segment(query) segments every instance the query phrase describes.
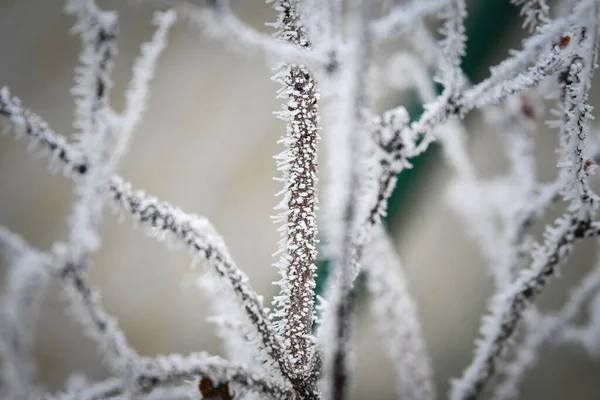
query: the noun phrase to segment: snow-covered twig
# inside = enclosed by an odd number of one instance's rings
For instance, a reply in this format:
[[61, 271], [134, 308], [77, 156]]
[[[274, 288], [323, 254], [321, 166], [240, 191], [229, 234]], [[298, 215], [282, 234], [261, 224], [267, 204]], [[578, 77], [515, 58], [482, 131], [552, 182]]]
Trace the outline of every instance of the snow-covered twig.
[[157, 26], [153, 36], [150, 41], [141, 45], [141, 53], [134, 63], [132, 78], [125, 94], [126, 102], [125, 108], [120, 118], [119, 134], [112, 157], [116, 159], [120, 158], [127, 149], [132, 132], [139, 123], [146, 108], [150, 82], [154, 76], [159, 57], [167, 45], [167, 34], [174, 23], [176, 19], [175, 13], [172, 9], [164, 12], [158, 12], [154, 13], [153, 24]]
[[336, 148], [335, 165], [331, 166], [330, 172], [334, 174], [330, 187], [331, 198], [328, 207], [330, 225], [328, 235], [330, 254], [333, 264], [333, 279], [330, 284], [328, 304], [325, 314], [327, 319], [322, 326], [319, 335], [322, 345], [329, 343], [325, 350], [323, 363], [322, 384], [326, 397], [333, 399], [345, 399], [348, 393], [351, 375], [349, 361], [354, 302], [354, 292], [353, 283], [358, 273], [360, 258], [359, 250], [355, 245], [356, 236], [361, 235], [360, 224], [366, 211], [361, 204], [364, 172], [363, 168], [365, 119], [363, 113], [368, 106], [367, 78], [371, 64], [372, 39], [369, 24], [371, 20], [371, 8], [366, 0], [354, 0], [350, 6], [348, 28], [352, 35], [347, 57], [341, 67], [339, 78], [345, 80], [344, 95], [338, 114], [331, 149]]
[[2, 383], [0, 393], [4, 398], [31, 398], [35, 397], [37, 390], [35, 383], [36, 367], [34, 353], [38, 317], [51, 271], [51, 259], [45, 254], [34, 249], [19, 236], [0, 226], [0, 248], [10, 260], [11, 268], [8, 274], [7, 291], [3, 295], [0, 310], [0, 354], [3, 360], [0, 371]]
[[414, 0], [407, 4], [400, 4], [396, 6], [384, 16], [372, 22], [371, 25], [374, 40], [380, 41], [388, 38], [407, 29], [413, 24], [429, 14], [433, 14], [437, 13], [444, 7], [446, 7], [451, 0]]
[[374, 325], [379, 332], [382, 346], [394, 364], [396, 387], [399, 398], [419, 400], [435, 399], [435, 390], [433, 386], [431, 362], [427, 353], [417, 314], [416, 307], [408, 290], [406, 279], [392, 243], [383, 227], [379, 226], [375, 230], [371, 244], [366, 248], [363, 262], [366, 274], [372, 312], [375, 318]]
[[215, 386], [221, 383], [233, 383], [273, 399], [294, 398], [294, 390], [288, 382], [267, 377], [257, 371], [250, 371], [245, 366], [235, 364], [216, 356], [210, 356], [204, 353], [193, 353], [187, 356], [174, 354], [166, 356], [160, 356], [145, 360], [143, 367], [137, 375], [135, 380], [142, 393], [150, 391], [158, 386], [178, 384], [198, 376], [209, 378]]
[[524, 28], [529, 28], [530, 31], [541, 25], [546, 24], [550, 22], [549, 12], [550, 8], [545, 0], [511, 0], [512, 3], [521, 7], [520, 13], [525, 17], [523, 24]]
[[208, 34], [225, 42], [239, 51], [254, 54], [258, 54], [269, 59], [281, 62], [303, 64], [318, 69], [327, 61], [324, 55], [316, 52], [307, 52], [293, 44], [280, 40], [259, 32], [247, 25], [234, 15], [229, 6], [228, 0], [222, 0], [210, 1], [208, 7], [202, 8], [184, 1], [174, 0], [167, 0], [167, 3], [173, 3], [175, 9], [182, 18], [188, 18], [202, 28], [206, 30]]

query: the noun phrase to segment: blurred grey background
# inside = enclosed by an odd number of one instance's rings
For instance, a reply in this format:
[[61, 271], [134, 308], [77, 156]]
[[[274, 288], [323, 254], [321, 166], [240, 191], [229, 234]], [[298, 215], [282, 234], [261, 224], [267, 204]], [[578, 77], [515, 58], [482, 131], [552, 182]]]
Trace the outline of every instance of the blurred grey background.
[[[134, 186], [210, 219], [226, 241], [235, 259], [251, 278], [252, 286], [270, 302], [276, 288], [270, 283], [278, 278], [270, 255], [276, 250], [278, 237], [270, 218], [280, 185], [271, 178], [277, 174], [272, 156], [281, 150], [276, 143], [285, 126], [271, 114], [281, 106], [275, 95], [278, 85], [271, 80], [273, 66], [263, 60], [233, 53], [222, 44], [202, 36], [197, 28], [183, 21], [175, 26], [153, 82], [149, 107], [120, 171]], [[435, 371], [440, 397], [446, 397], [449, 378], [458, 376], [470, 360], [481, 313], [485, 311], [491, 287], [481, 254], [445, 200], [446, 187], [452, 174], [439, 155], [428, 164], [391, 228], [416, 301]], [[131, 344], [143, 355], [204, 350], [217, 354], [223, 352], [211, 326], [205, 320], [210, 313], [209, 300], [192, 284], [191, 259], [185, 251], [173, 251], [135, 228], [127, 216], [121, 221], [109, 212], [102, 228], [103, 247], [94, 259], [93, 280], [102, 290], [104, 306], [117, 317]], [[0, 0], [0, 86], [6, 85], [30, 108], [47, 120], [57, 133], [72, 134], [73, 101], [69, 93], [78, 54], [78, 39], [68, 34], [74, 20], [62, 13], [62, 0]], [[25, 142], [15, 142], [10, 134], [0, 136], [0, 222], [43, 249], [66, 237], [66, 220], [73, 199], [71, 181], [48, 173], [45, 160], [29, 155]], [[61, 389], [68, 375], [79, 370], [92, 380], [107, 376], [94, 345], [65, 313], [63, 296], [56, 285], [50, 288], [42, 313], [37, 350], [41, 379], [51, 391]], [[536, 369], [525, 379], [522, 399], [600, 399], [600, 364], [575, 347], [551, 347], [543, 353]], [[360, 304], [357, 332], [355, 399], [394, 399], [393, 370], [378, 344], [365, 304]], [[141, 43], [151, 37], [151, 6], [142, 1], [97, 1], [104, 8], [117, 8], [120, 13], [119, 55], [116, 60], [113, 106], [120, 111], [133, 60]], [[590, 241], [580, 246], [559, 280], [552, 283], [541, 301], [545, 307], [558, 307], [568, 292], [568, 286], [594, 264], [594, 243]], [[472, 152], [485, 177], [505, 169], [497, 138], [487, 133], [476, 116], [469, 119]], [[275, 12], [260, 0], [234, 1], [236, 13], [249, 23], [268, 33], [262, 23], [276, 20]], [[555, 176], [555, 132], [542, 128], [538, 135], [540, 175], [548, 180]], [[519, 48], [519, 20], [509, 36], [503, 37], [488, 62], [504, 59], [508, 48]], [[394, 46], [384, 48], [380, 57], [384, 60]], [[598, 104], [600, 89], [593, 90], [594, 104]]]

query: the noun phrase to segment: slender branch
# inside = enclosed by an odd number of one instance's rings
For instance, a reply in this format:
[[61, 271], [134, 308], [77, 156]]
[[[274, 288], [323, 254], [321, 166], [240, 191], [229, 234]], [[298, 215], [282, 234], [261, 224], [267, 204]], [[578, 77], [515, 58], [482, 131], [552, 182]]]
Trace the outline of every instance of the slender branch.
[[303, 64], [308, 67], [318, 69], [325, 64], [326, 60], [323, 54], [312, 51], [308, 52], [294, 45], [259, 32], [245, 24], [234, 15], [230, 8], [227, 0], [221, 0], [211, 1], [210, 7], [202, 8], [184, 1], [170, 0], [174, 4], [174, 8], [182, 18], [186, 17], [201, 27], [206, 29], [208, 34], [232, 46], [235, 50], [255, 55], [259, 54], [264, 57], [282, 62]]
[[0, 393], [7, 398], [29, 398], [35, 396], [38, 389], [35, 384], [36, 370], [34, 351], [37, 332], [37, 322], [51, 271], [51, 260], [47, 255], [34, 249], [19, 236], [0, 226], [0, 247], [11, 261], [11, 268], [8, 272], [6, 290], [3, 294], [0, 309], [0, 353], [2, 360], [0, 371], [2, 379]]
[[400, 4], [393, 8], [387, 15], [372, 22], [371, 27], [373, 38], [377, 41], [382, 41], [409, 29], [414, 24], [430, 14], [435, 14], [441, 11], [441, 9], [447, 6], [452, 0], [414, 0], [406, 4]]
[[176, 17], [174, 10], [169, 10], [165, 12], [155, 12], [153, 19], [153, 24], [157, 27], [150, 41], [141, 45], [141, 53], [134, 63], [131, 80], [125, 94], [125, 108], [120, 118], [119, 136], [112, 155], [113, 160], [121, 157], [128, 147], [132, 132], [139, 123], [144, 113], [149, 95], [149, 84], [154, 76], [159, 57], [166, 47], [167, 41], [167, 35], [172, 26], [175, 23]]
[[549, 12], [550, 10], [546, 0], [511, 0], [512, 3], [521, 7], [520, 14], [525, 17], [523, 24], [524, 27], [532, 31], [537, 27], [546, 24], [550, 22]]
[[83, 389], [68, 393], [47, 394], [43, 396], [43, 400], [106, 400], [114, 398], [125, 393], [126, 387], [122, 380], [117, 378], [111, 378], [104, 381], [93, 384]]
[[365, 250], [364, 263], [370, 297], [372, 313], [375, 317], [375, 325], [380, 334], [381, 344], [394, 365], [396, 388], [399, 398], [409, 400], [430, 400], [435, 398], [435, 391], [432, 376], [432, 366], [427, 352], [417, 314], [416, 306], [409, 292], [400, 262], [391, 241], [383, 227], [378, 226], [375, 230], [373, 239], [370, 246]]
[[82, 323], [86, 334], [98, 343], [100, 353], [112, 373], [127, 378], [135, 369], [139, 361], [139, 356], [135, 350], [130, 347], [124, 334], [118, 326], [116, 319], [108, 314], [103, 308], [99, 290], [91, 285], [85, 269], [68, 263], [61, 269], [59, 277], [65, 284], [65, 288], [71, 300], [70, 306], [78, 320]]
[[66, 12], [76, 17], [76, 23], [72, 32], [79, 34], [82, 47], [80, 59], [81, 65], [76, 68], [75, 83], [72, 93], [76, 99], [76, 106], [74, 126], [80, 130], [80, 137], [82, 149], [85, 153], [103, 155], [98, 149], [102, 146], [110, 128], [107, 123], [108, 116], [110, 112], [109, 101], [109, 91], [113, 84], [111, 77], [114, 61], [117, 50], [116, 40], [118, 31], [117, 16], [116, 12], [99, 10], [94, 0], [68, 0], [65, 8]]
[[450, 68], [446, 70], [442, 70], [442, 82], [447, 90], [449, 90], [453, 97], [456, 97], [461, 88], [462, 78], [461, 59], [464, 55], [466, 50], [466, 30], [464, 22], [467, 14], [465, 0], [451, 0], [443, 12], [444, 22], [440, 31], [444, 36], [442, 43], [442, 48], [448, 62]]
[[358, 272], [360, 258], [353, 243], [355, 236], [361, 234], [358, 230], [358, 223], [366, 211], [360, 203], [360, 194], [364, 173], [361, 167], [364, 163], [363, 132], [365, 125], [363, 111], [367, 106], [367, 76], [371, 63], [372, 40], [369, 26], [372, 8], [367, 1], [355, 0], [351, 6], [349, 31], [353, 33], [348, 56], [341, 68], [340, 77], [344, 79], [345, 93], [338, 118], [337, 135], [331, 148], [339, 152], [337, 157], [330, 162], [336, 162], [331, 171], [336, 174], [330, 186], [331, 192], [336, 192], [329, 208], [331, 222], [329, 239], [332, 244], [333, 276], [326, 322], [321, 337], [327, 340], [328, 347], [323, 364], [324, 389], [326, 397], [337, 400], [345, 399], [348, 395], [350, 379], [349, 359], [353, 318], [355, 289], [353, 284]]
[[294, 392], [290, 384], [282, 380], [267, 377], [255, 371], [250, 370], [244, 366], [236, 364], [215, 356], [211, 356], [205, 353], [193, 353], [185, 357], [175, 354], [155, 357], [144, 361], [144, 365], [135, 379], [141, 393], [147, 393], [159, 386], [171, 385], [181, 383], [199, 376], [208, 378], [216, 385], [223, 383], [236, 383], [247, 389], [273, 399], [294, 398]]

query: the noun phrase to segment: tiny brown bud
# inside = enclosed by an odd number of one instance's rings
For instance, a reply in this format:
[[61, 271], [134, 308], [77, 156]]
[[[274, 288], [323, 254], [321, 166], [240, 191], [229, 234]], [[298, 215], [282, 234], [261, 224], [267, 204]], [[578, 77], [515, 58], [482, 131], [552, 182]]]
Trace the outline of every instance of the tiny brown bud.
[[535, 108], [531, 101], [528, 97], [524, 96], [521, 99], [521, 112], [527, 117], [531, 119], [535, 119]]
[[563, 49], [569, 45], [571, 38], [570, 36], [566, 35], [563, 36], [562, 35], [559, 41], [559, 47]]
[[209, 378], [204, 377], [200, 379], [198, 387], [203, 399], [222, 400], [233, 400], [234, 398], [230, 393], [229, 388], [227, 383], [220, 384], [219, 386], [215, 387], [212, 382]]
[[584, 163], [584, 170], [586, 174], [594, 174], [595, 170], [597, 167], [597, 165], [593, 159], [587, 159]]

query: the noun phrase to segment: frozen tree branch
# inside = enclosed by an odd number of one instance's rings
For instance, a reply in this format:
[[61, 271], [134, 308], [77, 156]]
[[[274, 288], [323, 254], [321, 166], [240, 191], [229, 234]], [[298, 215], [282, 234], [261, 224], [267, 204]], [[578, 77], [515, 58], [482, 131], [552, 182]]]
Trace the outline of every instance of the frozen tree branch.
[[325, 59], [320, 53], [305, 51], [292, 43], [288, 43], [282, 40], [275, 39], [269, 35], [263, 34], [239, 20], [230, 9], [228, 0], [220, 0], [210, 1], [209, 7], [201, 8], [186, 2], [176, 0], [169, 2], [174, 3], [174, 9], [183, 17], [188, 17], [192, 21], [207, 30], [208, 34], [227, 43], [237, 50], [254, 54], [259, 54], [264, 57], [284, 62], [304, 64], [313, 67], [320, 67]]
[[348, 396], [350, 377], [349, 358], [355, 294], [353, 284], [358, 272], [360, 256], [354, 243], [355, 237], [360, 234], [358, 224], [365, 212], [360, 205], [363, 175], [361, 161], [363, 153], [365, 122], [363, 113], [368, 104], [367, 80], [369, 71], [372, 47], [372, 39], [369, 27], [372, 9], [365, 0], [356, 0], [350, 5], [349, 30], [352, 34], [347, 56], [340, 72], [340, 78], [345, 80], [344, 94], [341, 101], [335, 134], [331, 149], [336, 146], [338, 154], [330, 172], [336, 175], [330, 186], [330, 195], [333, 195], [328, 208], [330, 215], [329, 237], [334, 279], [330, 289], [329, 306], [325, 313], [328, 319], [321, 329], [320, 338], [329, 343], [329, 349], [325, 348], [323, 364], [323, 380], [322, 385], [326, 398], [341, 400]]
[[520, 12], [525, 18], [523, 26], [531, 31], [538, 26], [549, 23], [551, 21], [549, 15], [550, 8], [545, 0], [511, 0], [512, 3], [521, 7]]
[[452, 0], [416, 0], [406, 4], [401, 4], [397, 5], [388, 13], [384, 16], [372, 22], [371, 27], [374, 39], [380, 41], [402, 32], [421, 19], [429, 14], [436, 14]]
[[128, 344], [124, 334], [118, 327], [116, 320], [105, 312], [102, 306], [98, 289], [90, 285], [86, 271], [81, 267], [67, 263], [60, 271], [59, 278], [63, 281], [70, 300], [72, 310], [77, 318], [83, 325], [88, 335], [98, 343], [100, 355], [102, 354], [107, 365], [112, 373], [128, 376], [137, 365], [139, 356]]
[[100, 10], [93, 0], [68, 0], [65, 8], [66, 12], [76, 16], [77, 21], [72, 32], [79, 34], [82, 46], [80, 59], [81, 65], [76, 69], [75, 86], [71, 92], [76, 98], [76, 108], [74, 125], [81, 133], [81, 146], [84, 152], [94, 152], [95, 148], [103, 143], [104, 136], [110, 128], [107, 124], [110, 111], [108, 103], [109, 90], [112, 86], [111, 74], [113, 66], [113, 59], [117, 51], [116, 42], [117, 28], [117, 15], [113, 12]]
[[[284, 184], [281, 203], [275, 208], [281, 212], [274, 218], [276, 222], [281, 224], [280, 260], [276, 263], [282, 277], [279, 283], [280, 293], [275, 299], [276, 312], [272, 315], [278, 319], [278, 328], [290, 348], [292, 359], [292, 364], [298, 373], [306, 370], [311, 352], [311, 335], [314, 318], [314, 295], [316, 270], [315, 261], [317, 253], [317, 235], [316, 214], [318, 199], [316, 194], [317, 176], [317, 145], [319, 125], [319, 119], [317, 106], [319, 95], [315, 80], [311, 73], [302, 65], [282, 65], [274, 78], [283, 85], [277, 95], [287, 100], [278, 115], [287, 124], [285, 137], [280, 140], [285, 146], [285, 150], [277, 156], [277, 165], [283, 176], [279, 178]], [[299, 4], [296, 0], [283, 0], [275, 3], [275, 8], [279, 13], [277, 36], [302, 48], [310, 48], [306, 30], [300, 25]]]
[[370, 297], [372, 312], [375, 318], [375, 325], [379, 331], [383, 347], [394, 364], [395, 372], [395, 379], [398, 397], [404, 399], [435, 399], [435, 391], [432, 378], [432, 368], [423, 339], [415, 305], [408, 291], [406, 279], [403, 274], [401, 266], [390, 239], [381, 226], [374, 230], [372, 244], [365, 249], [364, 263]]
[[442, 83], [452, 96], [456, 96], [461, 88], [460, 84], [462, 80], [462, 71], [460, 66], [462, 55], [463, 57], [466, 49], [466, 39], [464, 21], [466, 17], [466, 5], [464, 0], [452, 0], [445, 9], [443, 14], [444, 18], [444, 23], [440, 32], [445, 36], [442, 45], [444, 54], [447, 59], [450, 68], [442, 71]]
[[20, 237], [0, 226], [0, 248], [9, 256], [12, 266], [8, 274], [7, 292], [3, 296], [0, 312], [0, 354], [3, 360], [0, 371], [2, 382], [0, 393], [4, 398], [31, 398], [36, 395], [37, 390], [35, 386], [36, 366], [34, 353], [38, 317], [50, 273], [51, 261], [47, 255], [33, 249]]
[[165, 12], [155, 12], [153, 22], [156, 27], [155, 33], [149, 42], [142, 44], [140, 56], [136, 60], [133, 69], [133, 75], [125, 95], [126, 99], [126, 103], [125, 108], [121, 116], [119, 137], [113, 155], [113, 159], [118, 159], [125, 151], [129, 144], [129, 140], [132, 132], [138, 124], [146, 108], [149, 89], [149, 84], [153, 77], [159, 57], [167, 45], [167, 33], [175, 22], [175, 13], [172, 9]]
[[69, 393], [60, 393], [52, 395], [46, 394], [43, 398], [43, 400], [105, 400], [118, 398], [125, 393], [125, 386], [121, 380], [116, 378], [111, 378], [111, 379], [87, 386], [85, 388]]
[[177, 355], [160, 356], [146, 361], [141, 371], [136, 378], [136, 382], [142, 392], [147, 392], [161, 385], [166, 385], [180, 383], [198, 376], [208, 377], [216, 386], [220, 383], [236, 383], [247, 389], [253, 390], [272, 399], [293, 398], [294, 393], [290, 384], [282, 380], [277, 380], [266, 377], [255, 371], [250, 371], [242, 365], [237, 365], [217, 357], [201, 353], [193, 353], [185, 357]]

